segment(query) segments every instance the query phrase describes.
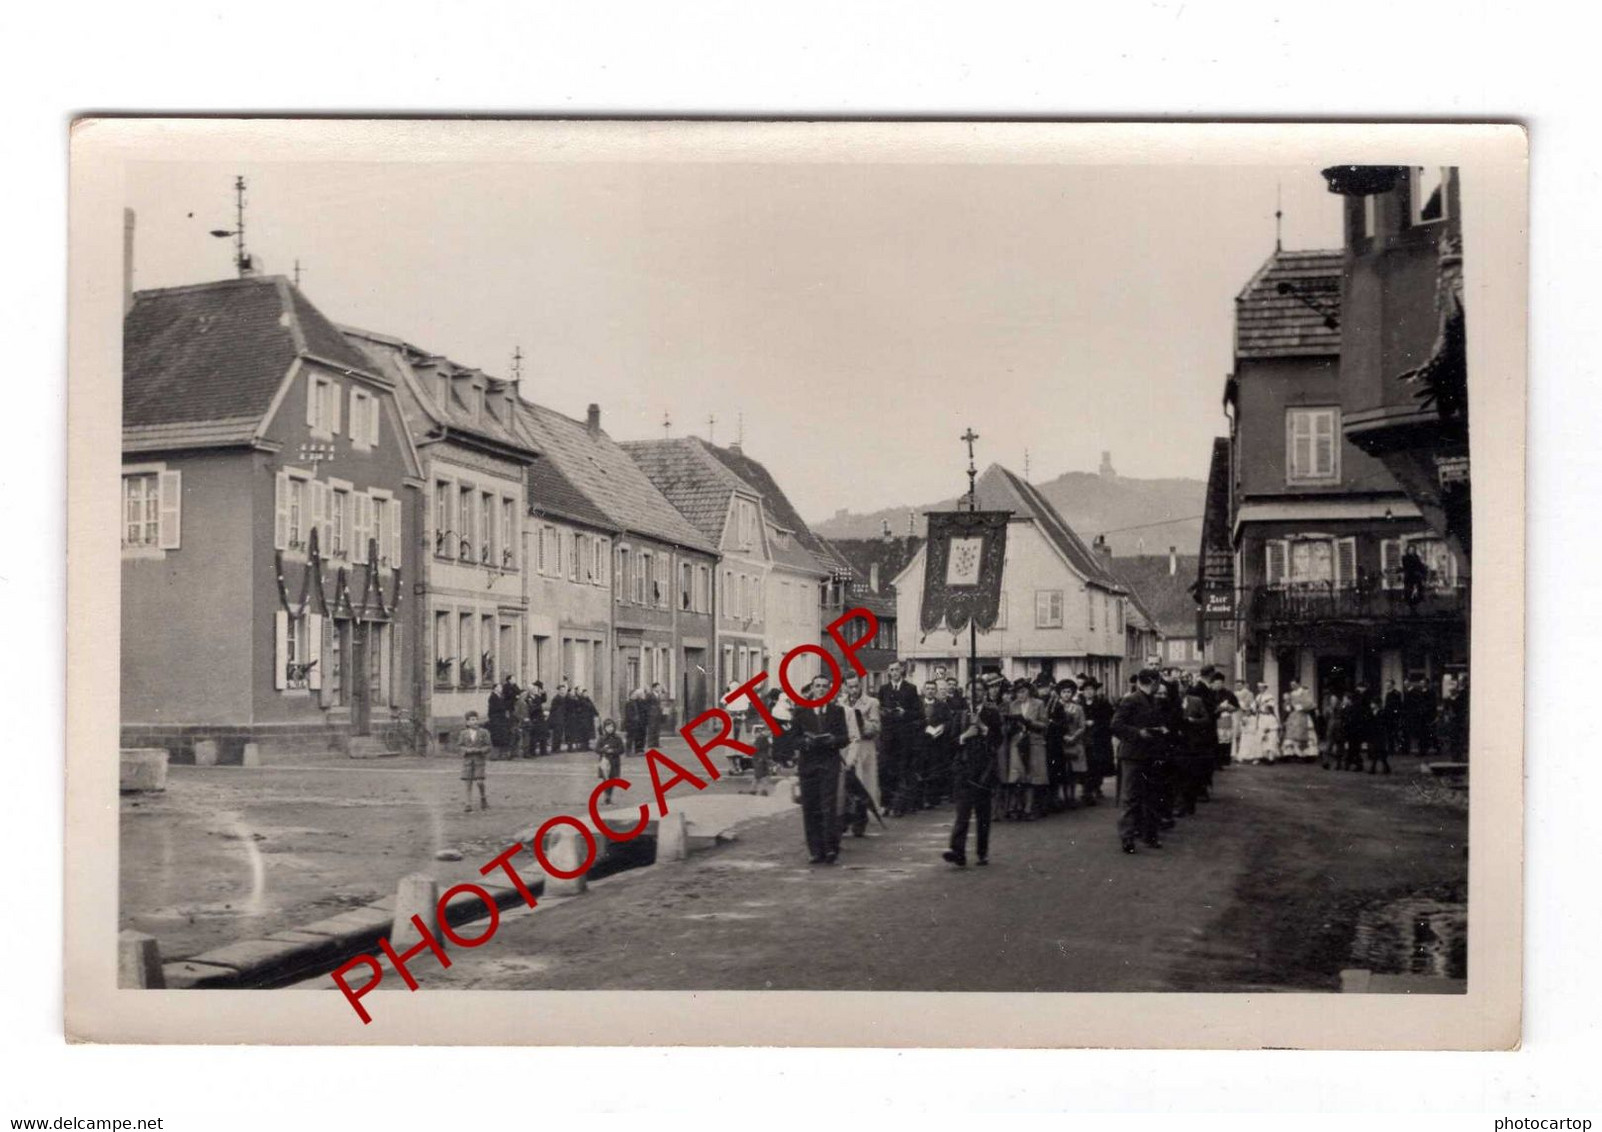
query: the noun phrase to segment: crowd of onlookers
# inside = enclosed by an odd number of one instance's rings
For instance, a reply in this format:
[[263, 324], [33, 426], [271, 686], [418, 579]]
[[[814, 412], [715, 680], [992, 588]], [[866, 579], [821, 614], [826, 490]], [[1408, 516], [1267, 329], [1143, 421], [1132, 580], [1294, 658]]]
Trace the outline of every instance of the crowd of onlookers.
[[672, 703], [661, 683], [634, 689], [626, 700], [620, 729], [617, 721], [602, 718], [587, 688], [563, 683], [548, 694], [542, 681], [536, 680], [524, 689], [509, 675], [489, 693], [485, 722], [494, 759], [530, 758], [567, 751], [596, 750], [599, 738], [609, 726], [614, 733], [621, 730], [620, 739], [629, 753], [640, 754], [659, 743], [663, 722], [671, 719]]
[[1277, 698], [1267, 685], [1259, 682], [1254, 693], [1245, 681], [1237, 682], [1231, 696], [1230, 741], [1235, 762], [1319, 761], [1326, 768], [1363, 770], [1389, 773], [1392, 754], [1410, 754], [1456, 760], [1466, 759], [1468, 746], [1468, 687], [1465, 675], [1449, 673], [1433, 686], [1422, 673], [1412, 673], [1400, 690], [1392, 679], [1378, 693], [1364, 683], [1327, 692], [1320, 701], [1297, 680], [1290, 681], [1289, 690]]

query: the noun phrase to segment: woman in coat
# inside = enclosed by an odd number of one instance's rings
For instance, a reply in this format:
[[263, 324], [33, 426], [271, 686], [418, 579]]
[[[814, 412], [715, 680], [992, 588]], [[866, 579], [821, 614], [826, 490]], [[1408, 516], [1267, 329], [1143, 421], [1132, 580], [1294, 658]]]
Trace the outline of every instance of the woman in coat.
[[1026, 680], [1020, 679], [1014, 683], [1012, 711], [1018, 725], [1009, 738], [1009, 779], [1013, 785], [1013, 797], [1010, 809], [1014, 820], [1032, 821], [1040, 816], [1043, 798], [1050, 781], [1044, 739], [1046, 724], [1046, 710], [1044, 704], [1034, 696], [1032, 685]]
[[589, 750], [595, 741], [598, 710], [595, 704], [584, 689], [577, 689], [570, 699], [569, 708], [569, 715], [573, 725], [570, 729], [574, 734], [579, 750]]

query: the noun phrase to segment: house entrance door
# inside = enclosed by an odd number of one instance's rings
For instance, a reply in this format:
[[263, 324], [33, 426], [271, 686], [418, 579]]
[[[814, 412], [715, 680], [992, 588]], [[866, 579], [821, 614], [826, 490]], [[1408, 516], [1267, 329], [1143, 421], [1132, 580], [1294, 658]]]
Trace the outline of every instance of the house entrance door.
[[376, 651], [370, 647], [371, 624], [367, 622], [354, 622], [351, 636], [352, 647], [350, 660], [351, 682], [351, 731], [353, 735], [366, 735], [370, 733], [372, 679], [369, 673], [370, 657], [376, 657]]

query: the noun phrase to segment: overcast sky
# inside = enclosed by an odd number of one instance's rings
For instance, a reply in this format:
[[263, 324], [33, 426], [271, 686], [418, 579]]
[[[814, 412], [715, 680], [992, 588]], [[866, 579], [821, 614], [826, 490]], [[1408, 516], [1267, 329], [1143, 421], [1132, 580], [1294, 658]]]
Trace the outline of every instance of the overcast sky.
[[137, 211], [136, 288], [185, 284], [232, 276], [231, 243], [206, 233], [233, 224], [233, 174], [248, 178], [247, 243], [267, 271], [288, 275], [299, 258], [304, 292], [332, 319], [399, 337], [504, 377], [515, 345], [525, 354], [523, 395], [579, 418], [594, 400], [615, 439], [660, 437], [666, 412], [674, 435], [706, 434], [712, 413], [718, 443], [733, 441], [742, 414], [745, 451], [766, 462], [806, 519], [954, 496], [964, 486], [963, 428], [979, 431], [979, 465], [998, 460], [1021, 473], [1027, 446], [1032, 480], [1095, 467], [1104, 448], [1124, 476], [1205, 478], [1210, 438], [1223, 432], [1219, 394], [1230, 366], [1232, 300], [1273, 248], [1276, 189], [1282, 190], [1286, 248], [1340, 247], [1338, 201], [1314, 169], [969, 165], [473, 164], [142, 164], [130, 168], [128, 203]]

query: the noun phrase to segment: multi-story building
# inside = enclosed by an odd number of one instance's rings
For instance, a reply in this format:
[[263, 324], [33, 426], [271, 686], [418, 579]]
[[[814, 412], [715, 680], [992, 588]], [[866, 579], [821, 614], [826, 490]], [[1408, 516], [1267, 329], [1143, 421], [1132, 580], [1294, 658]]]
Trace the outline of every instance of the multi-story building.
[[[1432, 675], [1463, 658], [1467, 581], [1451, 551], [1382, 463], [1351, 442], [1343, 424], [1342, 292], [1343, 254], [1337, 251], [1275, 251], [1237, 298], [1235, 371], [1226, 384], [1225, 403], [1230, 419], [1230, 520], [1237, 582], [1238, 672], [1281, 693], [1297, 678], [1318, 696], [1363, 682], [1374, 690], [1416, 671]], [[1404, 587], [1404, 561], [1410, 557], [1425, 566], [1424, 585]]]
[[528, 401], [518, 402], [519, 418], [531, 442], [565, 479], [610, 522], [610, 576], [612, 588], [612, 638], [609, 695], [596, 700], [603, 713], [621, 718], [625, 699], [634, 689], [660, 682], [671, 694], [669, 710], [681, 720], [699, 713], [714, 702], [714, 578], [719, 549], [682, 516], [623, 449], [602, 430], [600, 407], [592, 404], [582, 422]]
[[417, 652], [420, 668], [417, 674], [429, 734], [442, 743], [461, 726], [468, 709], [485, 715], [488, 692], [506, 674], [518, 679], [523, 671], [528, 599], [523, 540], [526, 471], [538, 454], [518, 428], [514, 410], [517, 395], [514, 385], [392, 337], [346, 327], [347, 340], [390, 380], [424, 466], [426, 520], [421, 532], [417, 630], [427, 647]]
[[1324, 170], [1330, 190], [1345, 196], [1341, 403], [1343, 432], [1351, 443], [1381, 461], [1457, 559], [1467, 567], [1471, 554], [1466, 328], [1462, 289], [1462, 238], [1459, 170], [1455, 167], [1347, 166]]
[[[1009, 678], [1063, 678], [1087, 673], [1111, 688], [1122, 687], [1126, 641], [1126, 587], [1107, 567], [1104, 558], [1089, 548], [1038, 490], [1001, 465], [992, 465], [977, 479], [975, 494], [978, 510], [1010, 512], [999, 615], [995, 628], [977, 635], [978, 672], [995, 671]], [[895, 578], [902, 658], [911, 662], [915, 680], [928, 679], [938, 667], [967, 683], [970, 645], [967, 632], [954, 635], [939, 629], [926, 635], [919, 631], [927, 544], [923, 545]]]
[[528, 469], [528, 526], [526, 530], [526, 574], [530, 596], [527, 676], [544, 684], [548, 692], [563, 684], [584, 689], [599, 706], [617, 701], [612, 648], [613, 601], [612, 572], [613, 547], [621, 535], [614, 522], [549, 459], [539, 459]]
[[126, 317], [124, 335], [121, 707], [124, 745], [164, 745], [179, 759], [234, 761], [374, 746], [396, 710], [415, 710], [415, 634], [405, 631], [414, 605], [422, 468], [397, 404], [395, 385], [284, 277], [251, 277], [138, 293]]
[[[809, 528], [765, 465], [743, 451], [741, 443], [722, 447], [708, 444], [708, 452], [758, 492], [762, 501], [762, 518], [768, 536], [772, 565], [768, 578], [768, 615], [765, 634], [769, 665], [776, 665], [789, 650], [802, 643], [831, 644], [823, 629], [844, 613], [851, 566]], [[819, 667], [799, 661], [792, 683]]]
[[[705, 539], [719, 549], [715, 590], [717, 676], [720, 689], [765, 671], [770, 654], [769, 618], [783, 615], [770, 584], [778, 548], [764, 519], [761, 495], [711, 454], [713, 446], [697, 437], [624, 442], [622, 446], [656, 488]], [[815, 602], [815, 594], [808, 593], [809, 606]]]

